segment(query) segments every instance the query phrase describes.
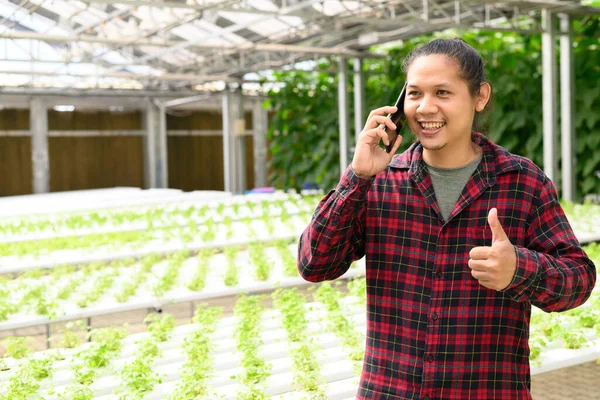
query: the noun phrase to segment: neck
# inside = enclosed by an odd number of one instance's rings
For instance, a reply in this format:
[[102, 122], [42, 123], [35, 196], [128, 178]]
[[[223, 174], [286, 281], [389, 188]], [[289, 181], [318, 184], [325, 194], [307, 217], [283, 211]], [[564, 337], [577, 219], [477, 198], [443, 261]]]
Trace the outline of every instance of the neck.
[[469, 140], [469, 143], [459, 146], [451, 147], [447, 146], [441, 149], [433, 150], [423, 148], [423, 158], [426, 163], [434, 167], [441, 168], [458, 168], [468, 164], [480, 155], [482, 151], [481, 147]]

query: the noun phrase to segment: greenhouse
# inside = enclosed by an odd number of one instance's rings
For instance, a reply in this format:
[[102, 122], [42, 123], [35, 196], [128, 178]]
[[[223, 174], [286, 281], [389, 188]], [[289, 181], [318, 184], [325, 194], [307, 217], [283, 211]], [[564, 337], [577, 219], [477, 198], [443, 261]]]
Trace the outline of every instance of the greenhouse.
[[[600, 2], [595, 0], [458, 1], [454, 0], [0, 0], [0, 258], [0, 400], [259, 399], [516, 398], [525, 392], [535, 400], [600, 399], [600, 289], [592, 283], [600, 266]], [[454, 128], [454, 122], [419, 121], [425, 106], [452, 114], [446, 94], [425, 102], [428, 80], [431, 64], [420, 64], [424, 74], [407, 76], [416, 61], [446, 53], [414, 53], [433, 41], [458, 37], [481, 56], [490, 93], [472, 128], [514, 156], [524, 177], [507, 181], [515, 173], [506, 166], [480, 189], [475, 186], [490, 162], [482, 141], [480, 158], [461, 184], [447, 178], [446, 191], [460, 185], [446, 212], [439, 195], [444, 179], [434, 181], [436, 154], [427, 142]], [[474, 251], [490, 248], [489, 261], [499, 253], [504, 240], [515, 250], [513, 271], [501, 290], [482, 278]], [[403, 140], [394, 142], [396, 156], [383, 151], [390, 136], [374, 136], [386, 122], [375, 123], [373, 109], [393, 105], [405, 83]], [[392, 376], [415, 376], [415, 393], [384, 373], [405, 364], [394, 357], [421, 358], [420, 364]], [[375, 173], [361, 174], [357, 166], [370, 139], [370, 150], [386, 161]], [[501, 372], [520, 353], [531, 371]], [[415, 148], [423, 150], [420, 170], [403, 163]], [[481, 364], [467, 360], [471, 348], [488, 349]], [[487, 342], [519, 330], [516, 345]], [[433, 357], [418, 346], [420, 334], [439, 350]], [[467, 343], [472, 332], [486, 332], [481, 347]], [[546, 178], [543, 191], [527, 173], [537, 171]], [[495, 370], [492, 384], [477, 374], [475, 369]], [[410, 260], [414, 275], [390, 268]], [[589, 289], [588, 294], [560, 302], [561, 297]], [[512, 392], [520, 374], [531, 379]], [[399, 174], [410, 176], [415, 186], [406, 186]], [[522, 315], [507, 313], [504, 305], [514, 306]], [[587, 263], [588, 275], [572, 275]], [[529, 286], [517, 286], [518, 279], [531, 279]], [[496, 207], [497, 229], [489, 207]], [[516, 325], [502, 325], [503, 315]], [[407, 293], [419, 300], [406, 304]]]

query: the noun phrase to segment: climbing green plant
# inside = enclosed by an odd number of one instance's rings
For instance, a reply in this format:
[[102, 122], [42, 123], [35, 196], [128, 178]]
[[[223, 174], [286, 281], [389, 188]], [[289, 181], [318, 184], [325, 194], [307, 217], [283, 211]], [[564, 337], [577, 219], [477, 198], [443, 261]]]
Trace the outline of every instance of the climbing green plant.
[[[541, 35], [526, 35], [509, 32], [493, 32], [474, 30], [464, 31], [450, 30], [438, 34], [421, 36], [402, 42], [395, 46], [377, 49], [388, 56], [384, 58], [365, 60], [363, 66], [365, 73], [365, 120], [370, 110], [383, 105], [393, 104], [404, 81], [404, 74], [401, 67], [403, 59], [414, 48], [429, 41], [434, 37], [460, 36], [477, 49], [485, 61], [486, 75], [493, 88], [492, 113], [484, 133], [494, 141], [514, 153], [530, 158], [539, 166], [543, 165], [542, 104]], [[269, 92], [269, 99], [265, 105], [271, 107], [273, 114], [269, 125], [270, 183], [278, 187], [300, 189], [305, 182], [317, 182], [325, 191], [335, 187], [340, 177], [337, 92], [338, 84], [335, 69], [337, 62], [323, 59], [316, 66], [319, 72], [279, 71], [274, 76], [282, 84]], [[573, 21], [574, 36], [575, 88], [574, 106], [575, 110], [577, 174], [576, 185], [578, 197], [591, 193], [600, 193], [600, 180], [594, 173], [600, 169], [600, 154], [596, 150], [600, 144], [600, 87], [589, 83], [600, 81], [600, 16], [589, 16]], [[350, 120], [349, 148], [354, 145], [353, 112], [353, 95], [349, 93]], [[406, 127], [402, 132], [404, 139], [400, 152], [407, 148], [415, 139]], [[349, 92], [353, 91], [352, 73], [348, 76]], [[348, 154], [348, 163], [353, 155]], [[555, 182], [560, 185], [560, 176]]]
[[[339, 161], [337, 102], [337, 78], [327, 73], [275, 72], [275, 79], [284, 84], [278, 92], [272, 91], [267, 105], [273, 107], [274, 113], [267, 136], [271, 143], [269, 150], [271, 155], [269, 180], [278, 187], [300, 187], [305, 181], [312, 181], [331, 184], [339, 175], [339, 168], [330, 168]], [[327, 68], [330, 63], [324, 59], [322, 67]]]

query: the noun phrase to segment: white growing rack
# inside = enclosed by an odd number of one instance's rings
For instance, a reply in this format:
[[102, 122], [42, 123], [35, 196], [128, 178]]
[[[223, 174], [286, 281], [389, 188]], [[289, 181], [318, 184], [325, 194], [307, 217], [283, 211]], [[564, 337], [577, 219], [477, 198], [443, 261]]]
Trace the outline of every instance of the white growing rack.
[[[291, 382], [290, 364], [287, 340], [287, 335], [281, 324], [280, 311], [272, 309], [265, 312], [262, 318], [262, 330], [261, 337], [264, 343], [259, 350], [259, 355], [273, 364], [272, 376], [267, 381], [269, 395], [276, 395], [294, 391]], [[323, 374], [328, 382], [354, 379], [353, 363], [346, 357], [346, 351], [341, 348], [339, 340], [326, 326], [320, 318], [326, 313], [320, 303], [308, 303], [306, 307], [309, 326], [307, 333], [321, 349], [316, 353], [322, 364]], [[221, 318], [212, 337], [215, 342], [213, 354], [215, 373], [210, 385], [229, 398], [234, 398], [240, 386], [229, 378], [239, 372], [239, 357], [233, 337], [235, 317]], [[162, 357], [156, 361], [154, 370], [162, 375], [163, 383], [156, 385], [153, 391], [143, 398], [147, 399], [165, 399], [175, 388], [180, 378], [179, 371], [185, 360], [185, 354], [182, 348], [184, 338], [199, 327], [192, 324], [176, 327], [173, 334], [167, 342], [161, 343]], [[124, 364], [131, 361], [137, 347], [136, 343], [148, 337], [147, 333], [132, 335], [124, 339], [121, 353], [113, 360], [108, 368], [101, 370], [92, 387], [97, 399], [116, 399], [114, 391], [122, 390], [118, 375]], [[41, 382], [40, 394], [48, 400], [56, 399], [73, 382], [72, 361], [76, 353], [90, 345], [85, 344], [75, 349], [64, 350], [65, 360], [55, 362], [52, 369], [54, 373], [52, 378]], [[345, 314], [355, 322], [356, 329], [364, 336], [365, 328], [365, 316], [363, 307], [358, 304], [356, 298], [347, 297], [343, 300]], [[26, 360], [7, 360], [6, 364], [12, 367], [10, 371], [0, 372], [0, 391], [17, 366], [26, 362]], [[57, 348], [37, 353], [31, 357], [40, 358], [47, 354], [57, 353]], [[352, 387], [342, 396], [347, 397], [352, 395]], [[56, 389], [54, 394], [47, 393], [50, 388]]]
[[[42, 231], [30, 232], [26, 234], [4, 234], [0, 232], [0, 243], [14, 243], [24, 241], [60, 238], [77, 235], [81, 236], [102, 233], [113, 233], [146, 230], [148, 226], [147, 221], [133, 222], [125, 222], [118, 225], [113, 225], [110, 220], [113, 215], [125, 212], [134, 212], [140, 215], [149, 211], [163, 210], [167, 213], [183, 213], [188, 207], [201, 208], [206, 208], [207, 215], [203, 217], [194, 215], [185, 218], [181, 215], [168, 215], [175, 221], [157, 221], [152, 224], [156, 228], [171, 226], [170, 222], [174, 222], [181, 226], [185, 226], [192, 222], [202, 226], [209, 219], [216, 223], [223, 222], [225, 216], [237, 221], [245, 217], [259, 218], [263, 214], [255, 210], [253, 214], [247, 205], [252, 204], [256, 207], [264, 202], [275, 208], [275, 201], [284, 201], [288, 212], [291, 216], [300, 212], [314, 212], [315, 204], [304, 203], [303, 198], [282, 193], [273, 194], [260, 194], [249, 196], [231, 196], [220, 200], [206, 199], [199, 201], [191, 199], [168, 203], [159, 203], [148, 206], [139, 205], [135, 207], [115, 208], [94, 211], [95, 213], [108, 219], [105, 223], [87, 228], [67, 229], [57, 229], [53, 226]], [[46, 214], [30, 217], [4, 218], [0, 221], [4, 224], [12, 224], [49, 222], [56, 223], [72, 216], [79, 216], [85, 218], [89, 218], [93, 211], [74, 212], [64, 214]], [[280, 214], [279, 209], [270, 210], [269, 215], [277, 218]], [[216, 212], [219, 205], [225, 206], [223, 216]], [[238, 215], [232, 209], [234, 205], [240, 208]], [[303, 203], [298, 209], [297, 202]]]
[[[193, 291], [187, 288], [186, 284], [195, 274], [196, 258], [189, 258], [180, 269], [178, 283], [162, 297], [153, 295], [152, 288], [166, 268], [167, 261], [162, 261], [153, 267], [148, 280], [139, 287], [135, 295], [122, 304], [114, 298], [121, 287], [135, 271], [136, 266], [123, 268], [116, 285], [93, 304], [85, 308], [79, 308], [72, 299], [60, 301], [56, 317], [51, 318], [22, 311], [11, 316], [8, 320], [0, 322], [0, 332], [10, 330], [43, 325], [47, 326], [46, 333], [50, 336], [49, 324], [60, 322], [83, 319], [135, 310], [152, 309], [161, 309], [168, 305], [182, 303], [191, 303], [209, 299], [231, 296], [241, 293], [253, 294], [270, 291], [278, 287], [306, 287], [312, 284], [297, 276], [288, 278], [283, 271], [283, 261], [274, 248], [266, 248], [265, 252], [272, 264], [270, 279], [266, 281], [259, 281], [254, 276], [254, 267], [249, 259], [248, 251], [240, 251], [235, 263], [239, 268], [239, 284], [231, 287], [224, 285], [225, 259], [224, 254], [217, 254], [211, 257], [205, 287], [200, 291]], [[342, 280], [364, 275], [364, 257], [356, 265], [343, 275]], [[78, 291], [83, 293], [95, 280], [93, 275]], [[49, 288], [49, 296], [55, 295], [59, 288]], [[289, 245], [291, 254], [295, 254], [296, 245]], [[40, 279], [32, 280], [40, 284]], [[13, 293], [17, 298], [19, 293]]]
[[5, 197], [0, 199], [0, 218], [10, 218], [55, 213], [60, 213], [78, 211], [90, 211], [109, 208], [114, 209], [131, 207], [152, 206], [159, 204], [187, 202], [192, 202], [196, 203], [205, 201], [224, 200], [231, 198], [232, 194], [227, 192], [213, 191], [198, 191], [186, 192], [176, 189], [143, 189], [131, 187], [118, 188], [87, 190]]
[[[35, 326], [46, 326], [46, 336], [51, 336], [50, 324], [54, 323], [80, 319], [87, 319], [98, 316], [143, 309], [160, 309], [169, 304], [192, 302], [208, 299], [235, 295], [240, 292], [253, 293], [268, 291], [278, 287], [289, 287], [293, 286], [304, 287], [310, 285], [300, 277], [286, 278], [281, 271], [281, 260], [275, 253], [270, 256], [275, 266], [272, 277], [267, 281], [258, 281], [252, 277], [252, 268], [249, 263], [247, 253], [243, 252], [238, 260], [241, 271], [240, 284], [234, 287], [225, 287], [221, 273], [223, 255], [217, 255], [209, 270], [209, 275], [206, 280], [211, 285], [199, 292], [191, 291], [185, 287], [185, 282], [193, 276], [194, 258], [190, 258], [181, 270], [178, 284], [163, 296], [157, 297], [152, 292], [152, 285], [165, 268], [165, 262], [153, 269], [152, 276], [127, 302], [119, 303], [114, 296], [122, 285], [136, 268], [125, 268], [114, 288], [93, 304], [85, 308], [78, 308], [72, 300], [60, 301], [56, 316], [52, 318], [23, 311], [13, 315], [6, 321], [0, 322], [0, 331], [4, 331]], [[168, 254], [186, 249], [193, 252], [206, 247], [221, 248], [234, 245], [244, 245], [253, 242], [246, 232], [248, 228], [245, 224], [237, 221], [238, 227], [233, 230], [237, 235], [234, 240], [226, 240], [223, 228], [214, 242], [185, 244], [180, 243], [154, 244], [138, 250], [123, 250], [110, 255], [101, 254], [85, 257], [75, 256], [73, 263], [117, 260], [128, 257], [139, 258], [151, 253]], [[280, 235], [267, 239], [297, 239], [297, 232], [302, 230], [308, 222], [295, 216], [295, 228], [290, 230], [284, 223], [275, 231]], [[364, 259], [359, 262], [359, 268], [351, 269], [343, 278], [350, 278], [364, 274]], [[46, 258], [39, 260], [47, 268], [66, 264], [64, 258], [50, 262]], [[256, 235], [264, 239], [266, 232], [261, 221], [254, 221], [255, 229], [264, 233]], [[34, 265], [17, 265], [7, 268], [11, 271], [23, 271], [34, 267]], [[296, 247], [291, 245], [290, 249], [295, 255]], [[83, 282], [83, 287], [90, 283]]]
[[[341, 347], [339, 339], [330, 331], [322, 318], [327, 316], [322, 303], [315, 302], [306, 304], [309, 327], [306, 334], [316, 342], [315, 353], [320, 363], [322, 375], [327, 383], [325, 388], [328, 400], [340, 400], [354, 398], [358, 385], [358, 376], [346, 350]], [[259, 355], [272, 364], [271, 376], [267, 379], [265, 394], [274, 399], [287, 400], [303, 398], [303, 393], [296, 391], [292, 384], [291, 362], [289, 357], [287, 335], [281, 324], [281, 316], [277, 309], [265, 311], [261, 322], [263, 344], [259, 349]], [[221, 318], [213, 335], [214, 345], [213, 356], [215, 372], [210, 384], [223, 399], [233, 399], [240, 388], [239, 384], [229, 378], [240, 372], [239, 357], [233, 336], [236, 317]], [[162, 376], [162, 383], [155, 385], [152, 391], [143, 396], [145, 400], [167, 399], [180, 382], [179, 370], [185, 361], [185, 354], [182, 348], [184, 338], [199, 327], [191, 324], [177, 327], [169, 341], [159, 344], [163, 354], [155, 363], [154, 370]], [[124, 364], [131, 361], [136, 349], [136, 343], [149, 336], [146, 332], [132, 335], [124, 339], [121, 353], [113, 360], [108, 368], [102, 369], [92, 386], [96, 400], [117, 400], [124, 390], [120, 383], [119, 373]], [[600, 340], [589, 335], [591, 340], [586, 347], [575, 350], [562, 349], [556, 342], [543, 351], [538, 362], [532, 363], [532, 375], [589, 361], [600, 357]], [[40, 395], [49, 400], [56, 400], [66, 387], [73, 383], [72, 358], [85, 344], [79, 348], [65, 351], [66, 360], [53, 363], [53, 377], [41, 382]], [[364, 307], [357, 298], [346, 296], [340, 300], [345, 315], [352, 323], [356, 331], [364, 338], [366, 327]], [[17, 372], [0, 372], [0, 390], [12, 373]], [[8, 365], [16, 366], [28, 360], [7, 361]], [[30, 357], [40, 358], [48, 352], [40, 352]]]
[[[167, 254], [183, 250], [196, 251], [208, 247], [221, 248], [227, 246], [248, 244], [256, 240], [265, 241], [280, 239], [290, 239], [298, 237], [298, 232], [305, 228], [309, 221], [296, 215], [290, 215], [292, 228], [274, 218], [273, 220], [276, 225], [273, 236], [269, 234], [262, 220], [253, 220], [250, 226], [243, 222], [236, 221], [232, 222], [234, 237], [227, 238], [227, 229], [223, 224], [219, 224], [215, 240], [211, 242], [205, 242], [199, 239], [189, 243], [184, 243], [180, 240], [167, 239], [159, 237], [142, 245], [124, 247], [109, 250], [105, 248], [62, 250], [39, 256], [29, 255], [21, 258], [14, 256], [0, 257], [0, 274], [20, 272], [40, 268], [52, 268], [68, 264], [83, 264], [95, 262], [107, 262], [124, 258], [139, 258], [154, 253]], [[252, 238], [251, 230], [255, 231], [258, 239]]]
[[[152, 287], [166, 268], [166, 260], [155, 265], [148, 279], [127, 302], [119, 303], [115, 298], [115, 294], [140, 267], [138, 262], [137, 266], [123, 268], [112, 289], [94, 303], [80, 309], [73, 298], [65, 301], [53, 298], [59, 303], [51, 319], [32, 310], [21, 309], [0, 324], [0, 331], [4, 331], [35, 326], [45, 326], [47, 339], [51, 336], [51, 323], [82, 319], [87, 319], [89, 325], [92, 317], [135, 310], [156, 309], [175, 303], [191, 303], [207, 299], [230, 296], [240, 293], [257, 293], [272, 290], [277, 287], [306, 286], [310, 284], [298, 276], [288, 277], [283, 275], [281, 258], [271, 249], [269, 256], [274, 265], [269, 281], [260, 281], [254, 278], [247, 251], [241, 251], [238, 260], [240, 272], [239, 284], [233, 287], [224, 286], [222, 275], [224, 262], [222, 253], [213, 257], [204, 289], [198, 292], [187, 289], [185, 283], [194, 275], [196, 258], [189, 258], [180, 269], [178, 283], [162, 296], [153, 295]], [[217, 223], [218, 230], [215, 240], [210, 242], [195, 241], [191, 243], [183, 243], [178, 240], [164, 241], [156, 240], [138, 249], [121, 248], [109, 253], [101, 249], [91, 254], [77, 250], [59, 251], [40, 256], [18, 259], [7, 257], [0, 261], [0, 273], [19, 272], [40, 268], [50, 269], [68, 264], [80, 266], [87, 263], [100, 262], [105, 263], [128, 258], [139, 259], [150, 254], [165, 255], [182, 251], [195, 252], [205, 248], [221, 249], [232, 246], [244, 246], [256, 241], [267, 242], [278, 239], [289, 240], [298, 238], [298, 232], [303, 230], [308, 222], [306, 216], [301, 218], [297, 213], [304, 210], [305, 203], [299, 203], [300, 209], [290, 200], [293, 195], [276, 193], [245, 196], [234, 196], [218, 201], [206, 199], [206, 203], [213, 211], [220, 203], [229, 206], [235, 203], [239, 205], [238, 217], [250, 214], [250, 209], [243, 206], [248, 202], [255, 202], [283, 200], [288, 208], [292, 224], [286, 224], [273, 218], [275, 225], [274, 235], [270, 235], [262, 220], [252, 221], [250, 226], [240, 221], [233, 222], [233, 238], [227, 237], [225, 225]], [[350, 278], [364, 274], [364, 266], [361, 262], [358, 268], [351, 269], [343, 278]], [[103, 271], [99, 271], [81, 283], [80, 292], [90, 286]], [[51, 277], [47, 276], [23, 282], [32, 287], [50, 281]], [[10, 289], [11, 298], [20, 299], [20, 292]], [[57, 286], [48, 290], [50, 297], [58, 291]], [[226, 209], [225, 215], [235, 216], [232, 208]], [[296, 246], [291, 244], [290, 249], [295, 258]], [[251, 228], [256, 234], [255, 238], [250, 234]]]

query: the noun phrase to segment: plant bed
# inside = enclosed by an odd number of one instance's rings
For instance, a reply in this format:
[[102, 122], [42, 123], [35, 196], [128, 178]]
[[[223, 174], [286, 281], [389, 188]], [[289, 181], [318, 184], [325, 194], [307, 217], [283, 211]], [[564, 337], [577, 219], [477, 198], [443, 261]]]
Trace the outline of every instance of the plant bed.
[[[94, 342], [81, 345], [74, 349], [54, 350], [29, 355], [17, 360], [9, 357], [2, 362], [11, 369], [0, 372], [0, 393], [5, 393], [15, 373], [35, 359], [43, 360], [60, 353], [63, 359], [52, 361], [49, 375], [32, 384], [37, 394], [49, 400], [66, 398], [63, 393], [86, 392], [91, 398], [102, 399], [140, 398], [147, 399], [184, 399], [187, 393], [202, 393], [207, 398], [221, 397], [225, 399], [250, 398], [296, 399], [301, 398], [348, 399], [356, 394], [360, 370], [353, 359], [354, 348], [344, 337], [360, 336], [360, 345], [364, 346], [366, 327], [364, 277], [348, 283], [348, 295], [338, 289], [341, 283], [320, 285], [312, 302], [295, 289], [285, 289], [272, 293], [273, 308], [262, 309], [256, 296], [245, 298], [245, 307], [238, 307], [232, 317], [220, 317], [217, 309], [198, 307], [194, 323], [177, 327], [172, 330], [153, 328], [149, 332], [132, 335], [119, 340], [111, 348], [119, 349], [83, 384], [76, 382], [76, 366], [90, 357], [81, 355], [97, 347]], [[551, 314], [535, 311], [532, 320], [532, 341], [543, 336], [551, 340], [532, 361], [532, 375], [558, 368], [563, 368], [600, 357], [599, 324], [590, 327], [589, 310], [600, 311], [599, 293], [595, 293], [585, 306], [567, 313]], [[574, 346], [563, 341], [570, 336], [563, 332], [583, 329], [585, 341]], [[137, 383], [130, 381], [136, 374], [151, 367], [152, 376]], [[142, 344], [150, 340], [158, 345], [147, 356]], [[244, 381], [250, 372], [262, 377], [251, 381]], [[264, 365], [259, 371], [251, 368], [258, 365]], [[302, 368], [315, 372], [311, 377]], [[254, 360], [249, 365], [243, 359]], [[318, 368], [310, 366], [315, 361]]]
[[[296, 243], [287, 241], [260, 243], [260, 263], [252, 257], [254, 247], [240, 248], [230, 246], [234, 258], [229, 262], [227, 252], [217, 253], [208, 250], [190, 258], [184, 253], [174, 253], [170, 258], [148, 257], [139, 262], [125, 259], [108, 266], [101, 265], [83, 270], [58, 270], [40, 277], [21, 277], [14, 281], [4, 281], [4, 287], [7, 295], [0, 300], [0, 331], [43, 325], [143, 309], [160, 309], [168, 305], [231, 296], [240, 293], [258, 293], [271, 291], [278, 287], [306, 287], [311, 285], [298, 275], [296, 267]], [[364, 259], [356, 263], [342, 278], [348, 279], [364, 275]], [[236, 282], [229, 282], [227, 266], [230, 262], [236, 274]], [[266, 267], [269, 276], [262, 276]], [[31, 288], [40, 288], [33, 294]]]

